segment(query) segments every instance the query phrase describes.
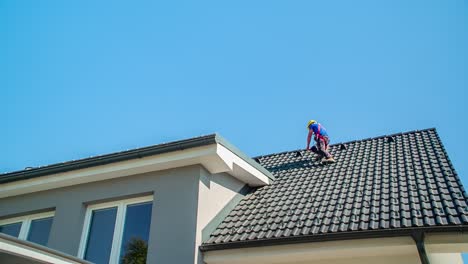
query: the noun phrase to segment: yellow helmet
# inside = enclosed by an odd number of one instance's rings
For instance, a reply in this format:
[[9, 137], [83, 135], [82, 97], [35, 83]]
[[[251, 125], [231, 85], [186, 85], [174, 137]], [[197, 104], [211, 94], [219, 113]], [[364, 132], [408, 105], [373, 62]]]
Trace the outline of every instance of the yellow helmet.
[[310, 120], [307, 125], [307, 127], [308, 129], [310, 125], [316, 123], [316, 120]]

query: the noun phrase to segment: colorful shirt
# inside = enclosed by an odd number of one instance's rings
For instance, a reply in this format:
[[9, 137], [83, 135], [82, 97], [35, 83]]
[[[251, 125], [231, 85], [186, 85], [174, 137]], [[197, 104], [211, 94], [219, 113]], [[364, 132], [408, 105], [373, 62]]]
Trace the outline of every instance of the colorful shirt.
[[[322, 125], [318, 123], [314, 123], [309, 126], [309, 129], [312, 129], [315, 135], [319, 135], [328, 137], [328, 134], [326, 130]], [[320, 132], [319, 129], [319, 125], [320, 127]]]

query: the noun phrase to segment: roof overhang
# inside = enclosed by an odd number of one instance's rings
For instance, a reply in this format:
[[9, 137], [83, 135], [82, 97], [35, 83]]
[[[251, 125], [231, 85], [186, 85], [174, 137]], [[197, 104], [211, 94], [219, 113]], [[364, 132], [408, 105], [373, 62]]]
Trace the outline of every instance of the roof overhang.
[[23, 263], [29, 263], [33, 264], [38, 263], [75, 264], [90, 264], [90, 262], [66, 254], [31, 242], [20, 240], [14, 237], [0, 233], [0, 259], [6, 263], [14, 263], [18, 262]]
[[227, 173], [250, 186], [261, 186], [269, 184], [274, 177], [269, 172], [218, 135], [212, 135], [139, 149], [80, 160], [1, 175], [0, 180], [0, 198], [47, 190], [69, 186], [123, 177], [150, 172], [176, 168], [193, 165], [203, 165], [211, 174], [222, 173]]

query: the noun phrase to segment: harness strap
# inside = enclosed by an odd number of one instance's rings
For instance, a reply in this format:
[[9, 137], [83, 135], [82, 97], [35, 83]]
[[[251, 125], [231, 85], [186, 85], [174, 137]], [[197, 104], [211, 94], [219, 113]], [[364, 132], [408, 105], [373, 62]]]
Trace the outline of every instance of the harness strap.
[[316, 135], [317, 139], [323, 139], [323, 137], [320, 132], [321, 128], [321, 126], [318, 122], [317, 127], [317, 131]]
[[322, 140], [325, 147], [325, 150], [329, 149], [328, 148], [328, 144], [329, 144], [328, 140], [326, 140], [325, 136], [321, 135], [320, 131], [321, 129], [321, 125], [319, 124], [317, 124], [317, 133], [315, 133], [316, 137], [317, 144], [318, 143], [319, 143], [318, 141]]

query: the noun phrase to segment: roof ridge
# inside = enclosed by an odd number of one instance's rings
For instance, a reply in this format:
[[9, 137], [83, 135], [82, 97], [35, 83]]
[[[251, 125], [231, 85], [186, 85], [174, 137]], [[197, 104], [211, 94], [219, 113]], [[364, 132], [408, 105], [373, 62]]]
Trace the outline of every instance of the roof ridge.
[[[344, 142], [340, 142], [332, 144], [329, 146], [334, 146], [348, 144], [358, 142], [374, 140], [384, 138], [404, 135], [417, 133], [418, 132], [433, 131], [437, 132], [436, 128], [435, 127], [431, 127], [431, 128], [422, 129], [418, 130], [413, 130], [404, 132], [400, 132], [392, 134], [366, 138]], [[297, 150], [284, 151], [276, 153], [269, 154], [256, 156], [252, 157], [252, 159], [259, 159], [265, 157], [290, 153], [298, 152], [303, 150], [305, 149], [295, 149]]]

